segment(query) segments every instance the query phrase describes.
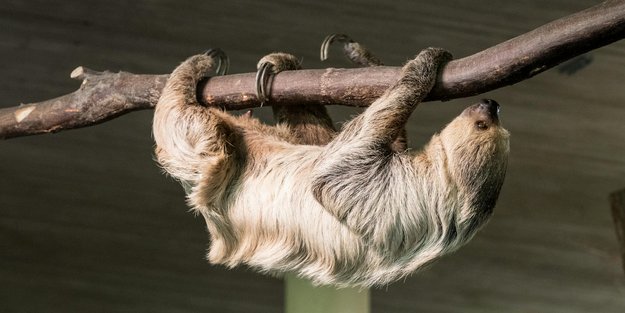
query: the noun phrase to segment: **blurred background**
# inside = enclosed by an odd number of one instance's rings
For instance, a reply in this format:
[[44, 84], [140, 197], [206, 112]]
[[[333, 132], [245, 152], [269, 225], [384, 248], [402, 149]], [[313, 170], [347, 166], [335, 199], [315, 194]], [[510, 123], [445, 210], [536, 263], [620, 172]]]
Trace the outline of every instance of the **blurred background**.
[[[423, 104], [415, 111], [407, 128], [411, 147], [417, 149], [467, 105], [483, 97], [496, 99], [502, 106], [502, 123], [511, 133], [511, 154], [507, 178], [492, 221], [466, 247], [408, 279], [371, 292], [372, 312], [625, 312], [625, 280], [608, 199], [610, 193], [625, 186], [625, 42], [619, 42], [576, 58], [527, 81], [473, 98]], [[231, 270], [208, 264], [205, 258], [208, 239], [203, 219], [188, 212], [181, 186], [160, 173], [154, 161], [151, 128], [152, 111], [138, 111], [97, 126], [51, 134], [0, 141], [0, 312], [283, 312], [283, 281], [242, 268]], [[19, 1], [3, 0], [0, 4], [0, 108], [57, 97], [75, 90], [80, 82], [69, 79], [69, 73], [80, 64], [94, 69], [154, 74], [168, 73], [187, 56], [218, 46], [227, 52], [231, 60], [231, 73], [254, 72], [257, 60], [271, 51], [285, 51], [302, 57], [305, 68], [351, 67], [336, 47], [331, 49], [329, 62], [318, 61], [319, 45], [327, 33], [345, 33], [370, 48], [388, 65], [400, 65], [426, 46], [446, 47], [458, 58], [473, 54], [551, 21], [600, 3], [587, 0], [462, 1], [193, 1]], [[338, 124], [359, 112], [356, 108], [330, 107]], [[271, 108], [256, 109], [254, 113], [271, 123]]]

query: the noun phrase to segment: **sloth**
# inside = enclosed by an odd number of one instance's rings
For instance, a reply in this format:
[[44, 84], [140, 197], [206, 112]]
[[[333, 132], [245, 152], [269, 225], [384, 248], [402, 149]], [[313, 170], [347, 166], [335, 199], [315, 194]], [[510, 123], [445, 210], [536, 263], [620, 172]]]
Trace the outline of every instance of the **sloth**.
[[[320, 104], [301, 106], [273, 106], [276, 125], [264, 124], [250, 114], [234, 115], [215, 107], [204, 107], [197, 98], [196, 83], [208, 76], [224, 56], [218, 49], [190, 57], [175, 69], [169, 78], [156, 107], [153, 125], [157, 160], [161, 167], [184, 186], [189, 206], [205, 218], [210, 237], [209, 262], [230, 267], [245, 265], [264, 273], [279, 275], [293, 273], [320, 285], [369, 287], [385, 285], [405, 277], [467, 243], [492, 214], [505, 176], [509, 149], [509, 133], [501, 126], [498, 115], [499, 104], [492, 100], [483, 100], [467, 108], [438, 133], [420, 150], [405, 149], [402, 143], [403, 129], [415, 107], [431, 91], [442, 66], [451, 59], [450, 53], [438, 48], [426, 48], [403, 66], [399, 79], [362, 113], [348, 122], [337, 133], [324, 106]], [[258, 65], [259, 84], [266, 84], [268, 75], [301, 68], [298, 59], [286, 53], [273, 53], [261, 59]], [[259, 86], [262, 101], [267, 87]]]

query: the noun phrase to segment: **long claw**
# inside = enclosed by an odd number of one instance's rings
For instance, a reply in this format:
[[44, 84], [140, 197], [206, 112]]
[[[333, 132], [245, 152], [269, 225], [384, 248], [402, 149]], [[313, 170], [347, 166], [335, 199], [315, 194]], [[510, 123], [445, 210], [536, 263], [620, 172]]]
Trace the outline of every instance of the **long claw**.
[[320, 52], [320, 57], [321, 61], [323, 61], [327, 60], [329, 47], [332, 43], [336, 41], [344, 43], [350, 43], [354, 42], [348, 35], [344, 34], [332, 34], [330, 35], [326, 36], [321, 45]]
[[205, 52], [205, 55], [217, 59], [218, 63], [217, 64], [217, 68], [215, 71], [217, 75], [223, 75], [227, 74], [229, 67], [229, 59], [225, 52], [220, 49], [216, 48], [211, 48]]
[[343, 43], [343, 51], [346, 57], [350, 59], [352, 62], [361, 66], [378, 66], [384, 64], [366, 48], [347, 35], [343, 34], [333, 34], [326, 37], [322, 43], [320, 57], [323, 62], [327, 59], [329, 47], [334, 41]]
[[267, 87], [269, 86], [269, 81], [274, 65], [268, 62], [261, 64], [256, 74], [256, 80], [255, 78], [257, 97], [261, 103], [261, 106], [265, 104], [269, 100], [268, 91]]

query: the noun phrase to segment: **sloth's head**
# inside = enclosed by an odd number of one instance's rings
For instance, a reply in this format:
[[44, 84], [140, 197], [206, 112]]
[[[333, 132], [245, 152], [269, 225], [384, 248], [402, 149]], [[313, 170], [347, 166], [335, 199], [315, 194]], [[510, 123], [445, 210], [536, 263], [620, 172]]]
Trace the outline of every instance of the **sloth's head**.
[[447, 166], [451, 179], [456, 182], [459, 191], [465, 195], [470, 207], [480, 211], [490, 213], [495, 205], [506, 171], [509, 149], [509, 133], [501, 125], [499, 117], [499, 105], [495, 100], [484, 99], [466, 109], [442, 130], [439, 136], [445, 154]]

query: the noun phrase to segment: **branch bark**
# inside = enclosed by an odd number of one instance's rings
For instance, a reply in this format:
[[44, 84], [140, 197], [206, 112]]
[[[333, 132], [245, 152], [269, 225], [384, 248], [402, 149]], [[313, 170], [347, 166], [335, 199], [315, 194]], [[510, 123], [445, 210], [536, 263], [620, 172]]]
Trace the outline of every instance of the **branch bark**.
[[[625, 37], [625, 0], [610, 0], [572, 15], [562, 18], [468, 57], [451, 61], [444, 69], [427, 100], [446, 100], [479, 94], [527, 79], [571, 58], [619, 40]], [[82, 86], [75, 92], [58, 98], [11, 108], [0, 109], [0, 138], [7, 138], [53, 132], [97, 124], [134, 110], [154, 108], [168, 75], [139, 75], [123, 72], [118, 73], [96, 72], [80, 67], [73, 71], [71, 77], [84, 80]], [[285, 105], [303, 105], [315, 103], [355, 106], [366, 106], [383, 93], [399, 76], [400, 67], [370, 67], [359, 69], [330, 69], [290, 71], [279, 73], [274, 79], [271, 92], [271, 103]], [[241, 109], [260, 106], [255, 94], [255, 73], [247, 73], [212, 78], [200, 85], [201, 97], [205, 104], [219, 106], [229, 109]]]
[[15, 107], [0, 109], [0, 138], [8, 138], [46, 133], [89, 126], [101, 123], [132, 111], [153, 108], [159, 98], [168, 76], [164, 75], [137, 75], [125, 72], [114, 73], [108, 72], [98, 72], [78, 66], [70, 75], [71, 78], [82, 80], [82, 84], [77, 91], [60, 97], [36, 103], [26, 104]]

